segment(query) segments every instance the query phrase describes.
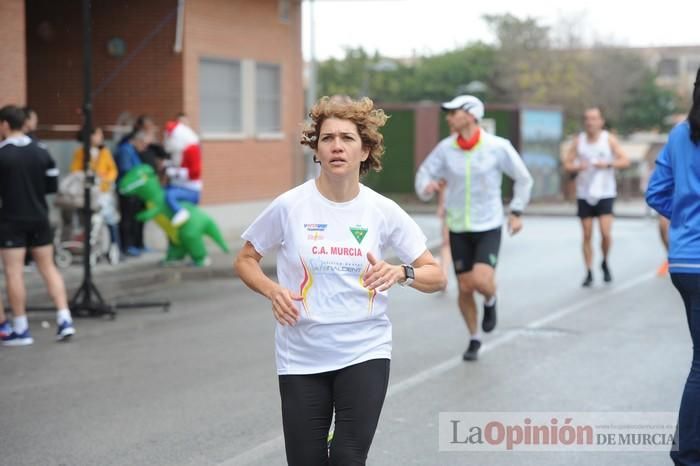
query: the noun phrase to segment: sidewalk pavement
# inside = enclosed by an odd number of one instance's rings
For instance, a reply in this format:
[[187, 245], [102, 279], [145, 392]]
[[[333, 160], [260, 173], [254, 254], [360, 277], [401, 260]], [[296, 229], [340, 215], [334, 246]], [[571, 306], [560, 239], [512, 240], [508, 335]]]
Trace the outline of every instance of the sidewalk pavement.
[[[231, 252], [227, 254], [223, 253], [208, 239], [207, 244], [212, 261], [210, 267], [200, 268], [185, 265], [166, 267], [159, 264], [165, 254], [162, 249], [147, 253], [137, 258], [129, 258], [118, 264], [98, 263], [93, 269], [93, 280], [107, 302], [124, 301], [123, 298], [154, 291], [163, 286], [172, 286], [185, 281], [198, 280], [202, 281], [217, 278], [234, 278], [233, 261], [243, 242], [240, 235], [255, 218], [260, 213], [253, 209], [244, 209], [235, 216], [229, 217], [224, 234]], [[435, 203], [422, 203], [414, 198], [396, 199], [422, 228], [428, 239], [428, 247], [434, 251], [441, 243], [440, 224], [435, 212], [436, 208]], [[571, 202], [533, 203], [525, 211], [525, 216], [575, 216], [576, 204]], [[25, 274], [28, 296], [28, 306], [47, 306], [50, 302], [43, 283], [37, 271], [30, 267]], [[616, 214], [620, 217], [642, 217], [650, 215], [642, 199], [618, 200], [615, 205]], [[76, 264], [61, 271], [71, 298], [82, 282], [84, 274], [82, 265]], [[270, 274], [275, 273], [275, 254], [270, 254], [262, 259], [263, 270]], [[3, 289], [3, 297], [7, 300], [3, 281], [0, 285]]]

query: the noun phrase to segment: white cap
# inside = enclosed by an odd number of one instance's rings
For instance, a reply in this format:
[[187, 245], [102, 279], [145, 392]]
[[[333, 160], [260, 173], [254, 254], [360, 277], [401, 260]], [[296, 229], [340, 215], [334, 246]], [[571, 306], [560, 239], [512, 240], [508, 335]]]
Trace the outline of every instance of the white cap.
[[460, 95], [451, 100], [452, 101], [442, 103], [441, 108], [444, 110], [454, 110], [461, 109], [469, 113], [477, 119], [475, 120], [481, 120], [484, 115], [484, 105], [482, 101], [476, 97], [469, 95]]

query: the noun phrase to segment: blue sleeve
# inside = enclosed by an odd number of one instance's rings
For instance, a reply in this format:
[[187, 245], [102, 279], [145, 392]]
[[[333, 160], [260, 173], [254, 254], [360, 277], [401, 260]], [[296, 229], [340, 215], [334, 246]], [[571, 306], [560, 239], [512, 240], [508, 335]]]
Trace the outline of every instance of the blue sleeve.
[[673, 211], [673, 199], [675, 183], [674, 182], [670, 150], [670, 140], [663, 149], [657, 158], [656, 167], [650, 179], [646, 193], [646, 201], [649, 206], [665, 217], [670, 219]]
[[134, 167], [133, 156], [131, 152], [135, 149], [129, 145], [125, 144], [119, 147], [116, 154], [116, 161], [119, 173], [124, 174], [126, 173]]

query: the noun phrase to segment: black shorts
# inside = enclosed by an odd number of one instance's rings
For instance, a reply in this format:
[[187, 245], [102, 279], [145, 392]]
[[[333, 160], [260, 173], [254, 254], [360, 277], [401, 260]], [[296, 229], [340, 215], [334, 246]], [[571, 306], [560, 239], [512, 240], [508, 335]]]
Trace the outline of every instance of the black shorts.
[[449, 235], [451, 252], [455, 273], [459, 274], [471, 271], [475, 263], [482, 263], [495, 268], [497, 264], [501, 238], [501, 226], [495, 229], [482, 232], [465, 232], [457, 233], [450, 231]]
[[577, 216], [581, 218], [598, 217], [604, 215], [612, 215], [615, 198], [603, 198], [605, 199], [600, 199], [596, 205], [592, 205], [583, 199], [577, 199], [578, 209]]
[[31, 248], [43, 246], [53, 243], [53, 231], [48, 221], [34, 221], [30, 222], [10, 221], [0, 221], [0, 249], [7, 248]]

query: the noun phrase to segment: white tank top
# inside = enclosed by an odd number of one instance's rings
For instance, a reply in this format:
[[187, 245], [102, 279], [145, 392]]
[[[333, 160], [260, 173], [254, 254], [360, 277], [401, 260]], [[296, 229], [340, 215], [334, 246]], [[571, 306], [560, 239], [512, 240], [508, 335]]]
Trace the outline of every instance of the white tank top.
[[600, 199], [613, 198], [617, 195], [615, 175], [615, 170], [612, 168], [606, 169], [596, 168], [592, 165], [596, 162], [612, 163], [614, 158], [609, 141], [609, 133], [604, 130], [600, 134], [595, 142], [588, 142], [585, 132], [581, 132], [578, 137], [577, 146], [577, 159], [579, 163], [587, 165], [588, 168], [580, 172], [576, 178], [577, 194], [577, 198], [585, 200], [592, 205], [596, 205]]

